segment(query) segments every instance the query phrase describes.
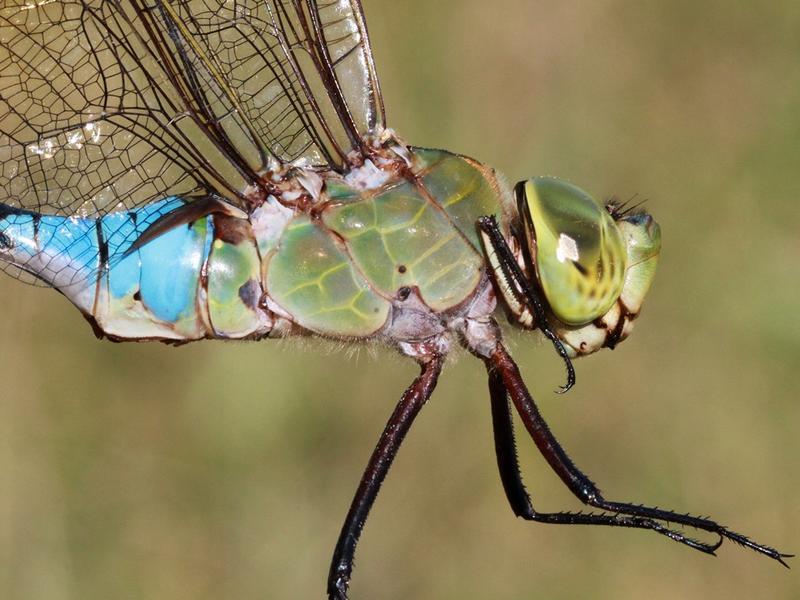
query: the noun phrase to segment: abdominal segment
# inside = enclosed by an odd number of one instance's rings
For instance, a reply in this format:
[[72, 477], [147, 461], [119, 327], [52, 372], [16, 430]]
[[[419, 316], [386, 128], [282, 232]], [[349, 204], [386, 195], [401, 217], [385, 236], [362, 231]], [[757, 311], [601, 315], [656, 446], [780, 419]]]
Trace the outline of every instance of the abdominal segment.
[[231, 226], [232, 217], [211, 216], [171, 229], [129, 254], [125, 251], [157, 218], [185, 204], [180, 198], [171, 197], [133, 211], [116, 212], [97, 219], [41, 215], [31, 212], [7, 208], [0, 215], [0, 231], [3, 235], [0, 257], [62, 292], [95, 324], [97, 332], [116, 340], [143, 340], [188, 341], [211, 337], [244, 337], [268, 333], [272, 326], [265, 312], [258, 309], [261, 292], [259, 255], [248, 220]]

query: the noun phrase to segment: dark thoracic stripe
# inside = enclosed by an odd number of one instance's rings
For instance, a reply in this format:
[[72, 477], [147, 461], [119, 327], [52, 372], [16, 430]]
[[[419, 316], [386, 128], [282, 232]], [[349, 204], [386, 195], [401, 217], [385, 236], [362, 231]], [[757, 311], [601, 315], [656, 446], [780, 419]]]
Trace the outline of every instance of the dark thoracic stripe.
[[102, 217], [97, 217], [95, 220], [95, 224], [97, 236], [99, 253], [98, 273], [104, 273], [108, 268], [108, 246], [107, 242], [104, 238], [102, 227]]

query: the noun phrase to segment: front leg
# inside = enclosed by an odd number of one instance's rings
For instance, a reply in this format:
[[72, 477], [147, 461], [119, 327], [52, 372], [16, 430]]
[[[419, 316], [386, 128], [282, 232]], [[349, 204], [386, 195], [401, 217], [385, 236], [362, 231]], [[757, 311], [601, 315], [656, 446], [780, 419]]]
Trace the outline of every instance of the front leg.
[[330, 600], [346, 600], [352, 571], [355, 551], [364, 523], [403, 440], [418, 413], [430, 397], [435, 387], [444, 362], [444, 357], [438, 353], [417, 357], [422, 372], [406, 390], [388, 421], [366, 467], [344, 523], [333, 555], [328, 578], [327, 591]]

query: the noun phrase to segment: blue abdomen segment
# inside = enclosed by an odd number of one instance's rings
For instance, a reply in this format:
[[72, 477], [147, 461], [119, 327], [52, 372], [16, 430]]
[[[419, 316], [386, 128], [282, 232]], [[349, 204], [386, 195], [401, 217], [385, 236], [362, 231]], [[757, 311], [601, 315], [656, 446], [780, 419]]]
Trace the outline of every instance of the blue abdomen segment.
[[127, 256], [125, 252], [146, 229], [161, 216], [184, 205], [179, 198], [169, 198], [131, 212], [110, 214], [102, 218], [102, 234], [108, 253], [108, 267], [100, 270], [93, 316], [108, 335], [127, 338], [192, 340], [205, 337], [208, 333], [203, 316], [203, 304], [200, 298], [201, 272], [208, 257], [213, 236], [213, 219], [208, 217], [169, 230]]
[[95, 287], [87, 284], [86, 280], [93, 280], [98, 268], [99, 252], [96, 220], [43, 215], [0, 205], [0, 257], [40, 280], [60, 290], [83, 309], [94, 304]]
[[159, 217], [183, 205], [183, 201], [174, 196], [132, 211], [112, 213], [100, 218], [85, 218], [41, 215], [27, 211], [0, 206], [0, 257], [61, 291], [109, 336], [123, 338], [192, 340], [210, 335], [204, 316], [204, 299], [200, 298], [202, 268], [208, 258], [213, 238], [213, 217], [202, 218], [190, 224], [173, 228], [126, 256], [125, 251]]

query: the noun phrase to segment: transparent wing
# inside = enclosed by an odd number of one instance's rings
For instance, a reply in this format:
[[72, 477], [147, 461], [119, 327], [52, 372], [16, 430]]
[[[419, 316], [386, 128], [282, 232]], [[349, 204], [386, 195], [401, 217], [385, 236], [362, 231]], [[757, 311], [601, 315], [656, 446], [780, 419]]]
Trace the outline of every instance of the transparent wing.
[[0, 8], [0, 115], [0, 161], [3, 167], [0, 179], [0, 202], [44, 213], [89, 216], [103, 214], [122, 207], [130, 209], [162, 196], [188, 193], [203, 187], [218, 189], [236, 198], [250, 181], [218, 144], [202, 115], [192, 111], [146, 39], [138, 34], [142, 29], [130, 7], [114, 2], [53, 2], [27, 3], [14, 0]]
[[282, 162], [296, 162], [312, 168], [346, 168], [350, 151], [362, 149], [362, 136], [384, 125], [383, 107], [362, 10], [359, 0], [340, 0], [322, 3], [310, 0], [187, 0], [172, 2], [134, 0], [152, 42], [161, 49], [161, 59], [170, 64], [169, 70], [183, 83], [194, 110], [206, 115], [213, 123], [220, 122], [221, 133], [250, 139], [258, 152], [245, 143], [244, 156], [250, 164], [258, 166], [258, 159], [271, 155]]
[[353, 147], [359, 148], [354, 138], [385, 127], [385, 113], [377, 74], [372, 55], [366, 23], [360, 0], [304, 0], [282, 0], [274, 3], [277, 12], [293, 16], [296, 23], [288, 29], [296, 36], [293, 46], [305, 48], [316, 68], [341, 121], [347, 130]]
[[[121, 210], [131, 210], [172, 195], [186, 199], [222, 197], [247, 211], [270, 191], [270, 171], [289, 163], [319, 170], [345, 170], [362, 149], [362, 137], [384, 126], [383, 107], [359, 0], [321, 3], [309, 0], [8, 0], [0, 4], [0, 203], [48, 215], [95, 217]], [[92, 249], [94, 245], [80, 235], [74, 246]], [[102, 257], [83, 257], [102, 266]], [[14, 265], [3, 267], [15, 274]]]
[[298, 162], [317, 169], [344, 169], [349, 151], [360, 150], [361, 136], [383, 125], [383, 109], [360, 4], [355, 0], [323, 3], [294, 0], [189, 0], [174, 2], [136, 0], [48, 1], [10, 0], [0, 10], [0, 202], [48, 214], [93, 216], [136, 207], [165, 196], [216, 193], [247, 209], [254, 190], [263, 185], [263, 173], [278, 163]]

